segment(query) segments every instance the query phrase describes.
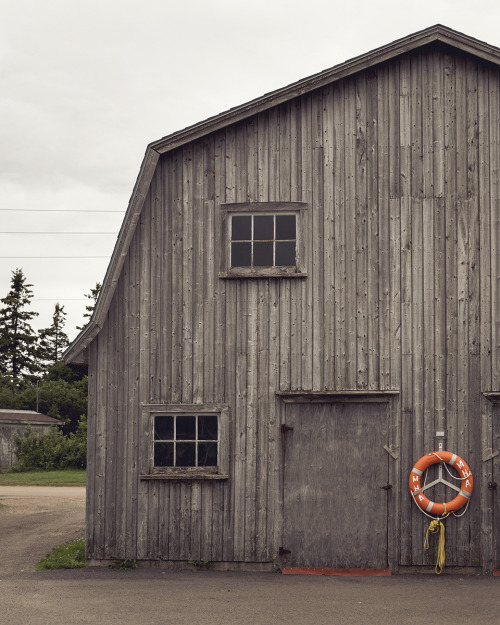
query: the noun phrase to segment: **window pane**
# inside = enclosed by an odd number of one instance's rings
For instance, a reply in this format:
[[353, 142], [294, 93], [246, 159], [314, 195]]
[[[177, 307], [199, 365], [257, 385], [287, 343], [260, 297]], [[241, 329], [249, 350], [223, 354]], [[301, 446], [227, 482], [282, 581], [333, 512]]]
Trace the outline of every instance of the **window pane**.
[[198, 443], [198, 466], [217, 466], [217, 443]]
[[251, 243], [231, 243], [231, 267], [251, 267]]
[[296, 220], [295, 215], [280, 215], [276, 217], [276, 240], [291, 239], [296, 239]]
[[276, 241], [276, 266], [296, 266], [296, 248], [295, 241]]
[[231, 240], [251, 240], [251, 216], [233, 216], [231, 221], [232, 223], [232, 233]]
[[154, 443], [154, 465], [158, 467], [174, 466], [173, 457], [173, 449], [174, 443]]
[[274, 240], [274, 219], [272, 215], [259, 215], [254, 217], [254, 240]]
[[218, 419], [217, 415], [198, 415], [198, 440], [218, 440]]
[[273, 242], [254, 242], [254, 251], [253, 266], [273, 266]]
[[154, 423], [154, 440], [173, 440], [174, 436], [173, 416], [156, 416]]
[[196, 416], [189, 416], [177, 416], [176, 425], [176, 440], [196, 440]]
[[176, 467], [186, 466], [196, 466], [195, 459], [196, 444], [193, 442], [184, 442], [182, 443], [176, 443]]

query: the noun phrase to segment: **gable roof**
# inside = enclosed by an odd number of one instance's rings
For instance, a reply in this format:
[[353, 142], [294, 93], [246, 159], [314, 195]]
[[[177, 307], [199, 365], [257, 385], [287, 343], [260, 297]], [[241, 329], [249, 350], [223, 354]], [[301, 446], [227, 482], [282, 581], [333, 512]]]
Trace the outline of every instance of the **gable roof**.
[[38, 412], [29, 410], [0, 409], [0, 422], [39, 424], [45, 424], [52, 425], [61, 424], [64, 423], [60, 420]]
[[163, 154], [220, 129], [326, 85], [408, 52], [432, 43], [439, 42], [500, 66], [500, 49], [438, 24], [398, 40], [260, 97], [153, 142], [148, 146], [118, 237], [91, 320], [62, 356], [67, 364], [88, 364], [86, 349], [99, 332], [107, 314], [120, 274], [131, 241], [159, 158]]

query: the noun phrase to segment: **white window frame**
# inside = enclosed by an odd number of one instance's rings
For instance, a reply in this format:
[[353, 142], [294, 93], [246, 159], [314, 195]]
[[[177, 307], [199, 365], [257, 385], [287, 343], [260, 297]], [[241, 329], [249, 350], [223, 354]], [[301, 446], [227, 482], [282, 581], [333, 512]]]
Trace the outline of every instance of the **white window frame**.
[[[142, 416], [144, 437], [144, 443], [141, 447], [141, 479], [227, 479], [229, 471], [229, 443], [228, 439], [229, 421], [229, 406], [224, 404], [148, 404], [143, 406]], [[154, 465], [154, 421], [157, 416], [202, 415], [205, 414], [218, 415], [218, 466], [196, 467], [158, 467]]]
[[[219, 277], [224, 278], [293, 277], [306, 277], [306, 252], [304, 241], [307, 229], [306, 222], [308, 204], [303, 202], [247, 202], [245, 203], [226, 203], [220, 205], [221, 213], [221, 263]], [[270, 215], [275, 216], [280, 215], [296, 215], [296, 266], [248, 267], [231, 267], [231, 220], [233, 216], [255, 215]]]

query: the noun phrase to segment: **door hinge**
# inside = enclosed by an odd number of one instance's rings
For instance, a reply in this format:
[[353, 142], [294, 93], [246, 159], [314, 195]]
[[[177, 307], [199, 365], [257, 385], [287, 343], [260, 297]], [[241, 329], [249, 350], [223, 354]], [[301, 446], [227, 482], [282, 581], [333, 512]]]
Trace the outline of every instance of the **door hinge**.
[[382, 489], [388, 491], [392, 489], [392, 484], [387, 484], [379, 487], [381, 488], [379, 489]]
[[291, 553], [291, 551], [282, 547], [279, 547], [279, 556], [283, 556], [287, 555]]
[[491, 490], [496, 490], [498, 485], [497, 484], [496, 482], [492, 481], [490, 483], [489, 481], [488, 488]]
[[287, 432], [293, 431], [293, 427], [289, 426], [285, 424], [281, 424], [280, 429], [281, 433], [284, 434], [289, 433]]

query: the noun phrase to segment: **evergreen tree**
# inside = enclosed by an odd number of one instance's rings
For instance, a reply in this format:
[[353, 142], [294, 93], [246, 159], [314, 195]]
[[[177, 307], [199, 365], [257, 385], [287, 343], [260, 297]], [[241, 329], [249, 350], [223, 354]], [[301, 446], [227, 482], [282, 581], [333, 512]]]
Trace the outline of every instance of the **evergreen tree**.
[[[90, 319], [94, 310], [102, 285], [101, 283], [97, 282], [95, 286], [89, 294], [84, 295], [94, 303], [86, 306], [86, 311], [83, 315], [84, 318]], [[81, 326], [77, 326], [76, 329], [81, 330], [85, 328], [88, 323], [88, 321], [85, 325]]]
[[5, 298], [0, 299], [4, 307], [0, 309], [0, 373], [10, 374], [15, 383], [23, 378], [32, 376], [38, 372], [37, 357], [37, 336], [30, 324], [31, 320], [39, 314], [28, 309], [30, 305], [33, 294], [31, 290], [32, 285], [27, 283], [22, 269], [17, 269], [12, 272], [11, 289]]
[[39, 331], [39, 343], [38, 356], [41, 362], [45, 365], [52, 365], [61, 360], [63, 351], [69, 343], [68, 337], [64, 330], [66, 312], [64, 310], [64, 306], [60, 306], [60, 304], [56, 303], [53, 316], [53, 322], [51, 326]]

